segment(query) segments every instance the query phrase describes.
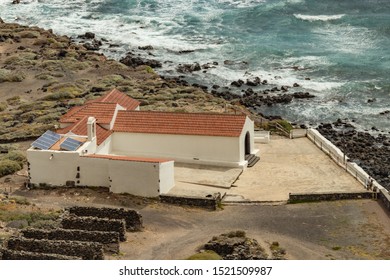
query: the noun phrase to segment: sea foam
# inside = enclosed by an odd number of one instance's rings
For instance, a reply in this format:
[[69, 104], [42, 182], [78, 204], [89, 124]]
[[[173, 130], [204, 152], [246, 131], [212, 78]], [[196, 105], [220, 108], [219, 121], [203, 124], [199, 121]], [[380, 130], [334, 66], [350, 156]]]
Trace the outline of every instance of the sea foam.
[[345, 14], [331, 15], [308, 15], [298, 14], [294, 14], [294, 16], [298, 19], [309, 21], [311, 22], [316, 21], [326, 21], [337, 20], [342, 18], [346, 15]]

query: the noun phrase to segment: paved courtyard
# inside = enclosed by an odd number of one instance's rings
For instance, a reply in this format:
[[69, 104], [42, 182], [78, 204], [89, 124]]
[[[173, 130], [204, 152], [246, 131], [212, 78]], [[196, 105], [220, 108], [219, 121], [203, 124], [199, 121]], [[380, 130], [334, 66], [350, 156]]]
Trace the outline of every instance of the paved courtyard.
[[232, 168], [208, 168], [203, 166], [177, 165], [175, 169], [176, 186], [171, 190], [169, 194], [177, 195], [198, 196], [202, 197], [219, 192], [222, 194], [226, 193], [225, 201], [247, 201], [270, 202], [286, 202], [290, 193], [318, 193], [341, 192], [353, 192], [364, 191], [363, 186], [334, 162], [311, 142], [306, 138], [291, 139], [279, 138], [272, 138], [269, 144], [256, 144], [260, 151], [260, 161], [253, 167], [242, 172], [238, 169]]

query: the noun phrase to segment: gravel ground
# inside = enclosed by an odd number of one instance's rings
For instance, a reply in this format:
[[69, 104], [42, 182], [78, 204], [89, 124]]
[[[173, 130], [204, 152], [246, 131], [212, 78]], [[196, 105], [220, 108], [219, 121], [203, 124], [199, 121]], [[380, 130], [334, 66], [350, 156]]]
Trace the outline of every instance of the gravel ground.
[[81, 189], [59, 190], [21, 190], [14, 192], [20, 196], [24, 196], [37, 207], [43, 209], [57, 209], [71, 205], [89, 205], [119, 207], [127, 207], [138, 210], [143, 216], [145, 229], [141, 232], [129, 233], [127, 242], [121, 243], [121, 254], [114, 256], [107, 255], [106, 259], [184, 259], [193, 254], [204, 244], [214, 236], [234, 230], [245, 230], [249, 238], [255, 238], [263, 247], [268, 248], [272, 242], [277, 241], [287, 252], [287, 258], [300, 260], [323, 259], [390, 259], [390, 229], [389, 216], [376, 200], [357, 200], [279, 205], [245, 205], [225, 206], [223, 210], [209, 211], [201, 209], [161, 204], [154, 200], [143, 199], [125, 195], [114, 195], [102, 190]]

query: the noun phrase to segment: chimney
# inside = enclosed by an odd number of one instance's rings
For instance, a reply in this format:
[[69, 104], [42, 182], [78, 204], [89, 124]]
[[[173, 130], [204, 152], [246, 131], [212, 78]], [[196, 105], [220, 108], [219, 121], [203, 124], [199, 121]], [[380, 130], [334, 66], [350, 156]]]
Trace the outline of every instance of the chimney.
[[87, 131], [88, 141], [92, 141], [95, 137], [96, 139], [96, 119], [93, 117], [89, 117], [87, 121]]

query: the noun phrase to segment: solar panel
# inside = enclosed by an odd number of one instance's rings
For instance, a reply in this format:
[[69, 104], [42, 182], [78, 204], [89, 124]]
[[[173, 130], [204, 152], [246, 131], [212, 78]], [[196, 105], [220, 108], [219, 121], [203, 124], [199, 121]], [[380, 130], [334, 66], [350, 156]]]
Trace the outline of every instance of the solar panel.
[[48, 130], [35, 141], [31, 144], [32, 146], [32, 147], [44, 150], [50, 149], [61, 137], [60, 135], [56, 133], [49, 130]]
[[83, 143], [77, 140], [71, 138], [67, 138], [60, 144], [60, 148], [64, 150], [70, 151], [74, 151], [78, 149]]

